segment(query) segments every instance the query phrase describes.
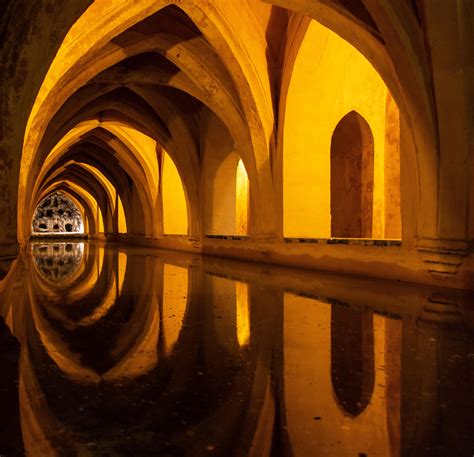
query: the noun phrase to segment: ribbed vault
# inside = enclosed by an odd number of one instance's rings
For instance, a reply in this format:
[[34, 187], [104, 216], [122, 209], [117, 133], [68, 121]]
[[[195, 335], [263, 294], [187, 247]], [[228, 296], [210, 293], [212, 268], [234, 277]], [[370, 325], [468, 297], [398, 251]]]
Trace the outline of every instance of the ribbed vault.
[[[12, 208], [17, 207], [17, 240], [24, 246], [30, 235], [30, 222], [34, 209], [47, 192], [60, 189], [69, 192], [84, 209], [91, 237], [258, 260], [424, 282], [448, 279], [452, 287], [464, 287], [471, 273], [455, 276], [462, 264], [472, 271], [472, 261], [466, 262], [473, 228], [470, 144], [472, 99], [469, 89], [471, 44], [459, 30], [468, 30], [472, 14], [457, 15], [448, 4], [392, 3], [381, 0], [319, 0], [185, 1], [171, 5], [167, 0], [131, 2], [124, 0], [84, 2], [83, 8], [73, 9], [63, 28], [52, 26], [48, 9], [28, 13], [47, 18], [51, 32], [35, 31], [33, 35], [54, 40], [37, 75], [27, 53], [35, 50], [35, 38], [18, 46], [17, 67], [10, 66], [2, 78], [9, 94], [4, 105], [6, 114], [5, 136], [0, 139], [1, 161], [11, 172], [5, 183], [4, 252], [10, 252], [13, 247]], [[330, 240], [329, 173], [330, 127], [354, 109], [367, 119], [375, 138], [372, 240], [397, 240], [380, 256], [374, 244], [347, 243], [343, 251]], [[370, 77], [357, 79], [358, 71], [347, 85], [334, 83], [357, 60]], [[237, 164], [242, 164], [246, 201], [237, 203]], [[26, 62], [26, 81], [11, 76], [21, 62]], [[338, 41], [339, 54], [324, 55], [326, 43]], [[296, 247], [287, 245], [308, 238], [324, 241]], [[333, 120], [329, 111], [344, 104], [344, 110]], [[346, 62], [341, 56], [353, 56], [348, 47], [360, 57]], [[302, 173], [287, 172], [292, 162]], [[236, 220], [247, 220], [240, 231]], [[324, 70], [331, 60], [334, 72]], [[242, 210], [241, 219], [236, 216], [236, 205]], [[7, 11], [19, 12], [12, 2]], [[318, 95], [328, 95], [325, 106]], [[377, 79], [377, 90], [368, 87]], [[298, 217], [308, 225], [302, 230]], [[216, 186], [226, 183], [222, 193]], [[373, 269], [381, 261], [385, 267]]]
[[[107, 41], [97, 41], [87, 54], [69, 60], [57, 82], [50, 87], [48, 98], [43, 100], [40, 93], [29, 123], [22, 163], [22, 179], [19, 201], [30, 212], [46, 188], [53, 188], [57, 182], [74, 184], [85, 189], [95, 199], [103, 217], [105, 234], [117, 234], [119, 222], [115, 216], [117, 194], [122, 203], [129, 234], [155, 238], [163, 235], [163, 166], [165, 154], [170, 157], [181, 179], [187, 206], [188, 234], [192, 237], [200, 237], [200, 188], [202, 169], [202, 121], [211, 113], [221, 120], [219, 134], [233, 138], [233, 146], [242, 158], [253, 186], [253, 204], [262, 207], [260, 187], [269, 185], [269, 178], [261, 178], [270, 172], [268, 161], [255, 155], [250, 122], [246, 118], [242, 99], [226, 61], [216, 51], [207, 38], [183, 10], [174, 6], [167, 6], [127, 28], [127, 23], [120, 24], [122, 29]], [[262, 232], [269, 219], [262, 214], [261, 221], [255, 219], [253, 226]], [[24, 223], [20, 225], [21, 238], [28, 237], [28, 229]], [[86, 24], [92, 6], [77, 22]], [[56, 59], [50, 71], [53, 82]]]

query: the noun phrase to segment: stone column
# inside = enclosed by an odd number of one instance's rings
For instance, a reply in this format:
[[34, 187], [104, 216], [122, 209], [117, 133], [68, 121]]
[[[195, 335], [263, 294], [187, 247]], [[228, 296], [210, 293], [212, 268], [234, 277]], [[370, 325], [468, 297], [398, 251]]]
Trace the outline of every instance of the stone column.
[[472, 87], [474, 83], [472, 67], [474, 63], [474, 48], [472, 42], [472, 26], [474, 22], [474, 10], [468, 6], [468, 1], [460, 1], [457, 6], [450, 2], [442, 2], [435, 0], [429, 0], [424, 3], [423, 17], [429, 46], [436, 112], [438, 124], [439, 170], [437, 239], [419, 239], [418, 249], [422, 254], [427, 267], [434, 276], [449, 277], [455, 275], [469, 252], [470, 247], [469, 232], [469, 162], [472, 151], [474, 100]]

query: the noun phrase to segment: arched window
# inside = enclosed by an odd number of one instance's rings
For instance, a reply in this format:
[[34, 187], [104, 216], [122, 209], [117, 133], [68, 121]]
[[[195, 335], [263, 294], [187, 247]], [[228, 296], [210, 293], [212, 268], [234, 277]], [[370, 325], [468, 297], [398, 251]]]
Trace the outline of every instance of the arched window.
[[59, 192], [55, 192], [47, 196], [40, 202], [35, 211], [32, 223], [32, 235], [63, 235], [84, 234], [84, 229], [83, 219], [80, 211], [74, 202], [65, 195]]
[[373, 203], [374, 175], [374, 142], [371, 130], [364, 118], [353, 110], [341, 119], [334, 130], [331, 141], [331, 237], [360, 238], [372, 238]]

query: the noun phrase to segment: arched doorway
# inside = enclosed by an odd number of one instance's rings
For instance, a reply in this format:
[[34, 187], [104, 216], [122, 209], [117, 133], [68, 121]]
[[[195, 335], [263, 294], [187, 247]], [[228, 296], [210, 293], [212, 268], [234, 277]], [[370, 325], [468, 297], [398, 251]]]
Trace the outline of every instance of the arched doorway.
[[331, 141], [331, 237], [360, 238], [372, 238], [372, 232], [374, 174], [374, 142], [371, 130], [364, 118], [355, 111], [351, 111], [341, 119], [334, 130]]

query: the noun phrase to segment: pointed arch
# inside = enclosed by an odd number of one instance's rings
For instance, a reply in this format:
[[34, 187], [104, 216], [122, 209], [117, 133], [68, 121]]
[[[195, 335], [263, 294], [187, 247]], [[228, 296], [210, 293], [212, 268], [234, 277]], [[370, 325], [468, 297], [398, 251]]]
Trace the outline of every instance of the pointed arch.
[[331, 141], [331, 236], [347, 238], [372, 238], [374, 191], [374, 140], [372, 132], [368, 123], [357, 111], [351, 111], [341, 119], [334, 130]]

